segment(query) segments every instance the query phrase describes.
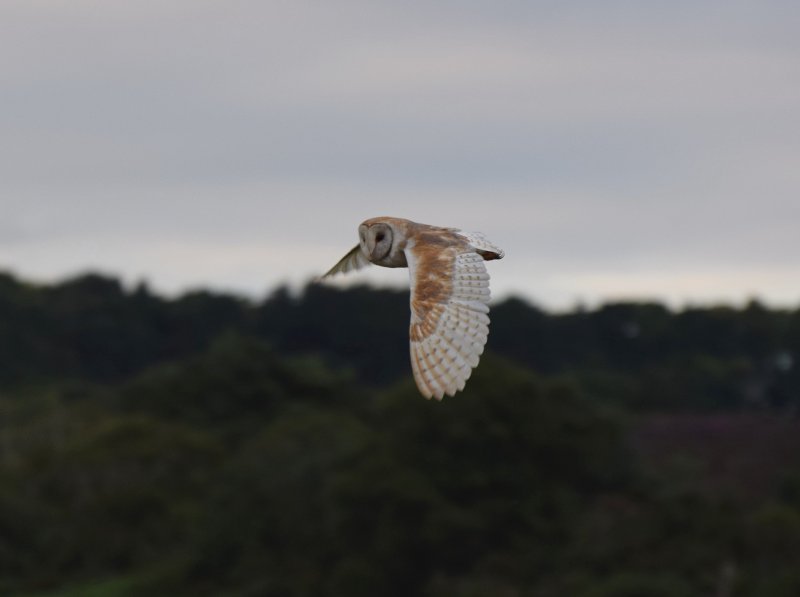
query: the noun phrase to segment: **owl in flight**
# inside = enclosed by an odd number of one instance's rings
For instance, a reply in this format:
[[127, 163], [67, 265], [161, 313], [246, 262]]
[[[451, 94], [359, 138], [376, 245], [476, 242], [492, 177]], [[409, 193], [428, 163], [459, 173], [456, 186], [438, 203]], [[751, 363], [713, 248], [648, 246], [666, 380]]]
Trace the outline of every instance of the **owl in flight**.
[[411, 287], [410, 357], [414, 378], [421, 393], [427, 398], [442, 399], [445, 394], [452, 396], [463, 388], [484, 349], [488, 334], [489, 275], [483, 262], [503, 258], [504, 252], [479, 233], [467, 233], [454, 228], [437, 227], [392, 217], [380, 217], [367, 220], [359, 226], [359, 243], [322, 277], [356, 270], [372, 263], [386, 267], [408, 267]]

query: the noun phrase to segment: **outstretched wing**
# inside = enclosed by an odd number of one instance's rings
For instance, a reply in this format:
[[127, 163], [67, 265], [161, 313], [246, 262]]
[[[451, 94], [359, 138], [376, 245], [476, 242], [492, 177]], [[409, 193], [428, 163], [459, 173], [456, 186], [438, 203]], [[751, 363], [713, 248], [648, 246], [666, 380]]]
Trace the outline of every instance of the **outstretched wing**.
[[408, 263], [411, 282], [411, 306], [410, 347], [412, 370], [419, 390], [427, 398], [442, 399], [445, 394], [451, 396], [464, 388], [473, 368], [477, 366], [488, 336], [489, 276], [483, 263], [484, 259], [466, 242], [454, 235], [454, 239], [448, 243], [438, 242], [433, 243], [409, 241], [405, 251]]
[[360, 269], [370, 264], [370, 262], [361, 250], [360, 245], [357, 245], [341, 259], [327, 272], [319, 279], [322, 279], [338, 273], [346, 273]]
[[467, 232], [459, 230], [457, 232], [461, 237], [465, 238], [470, 245], [486, 260], [502, 259], [504, 256], [504, 251], [493, 243], [481, 232]]

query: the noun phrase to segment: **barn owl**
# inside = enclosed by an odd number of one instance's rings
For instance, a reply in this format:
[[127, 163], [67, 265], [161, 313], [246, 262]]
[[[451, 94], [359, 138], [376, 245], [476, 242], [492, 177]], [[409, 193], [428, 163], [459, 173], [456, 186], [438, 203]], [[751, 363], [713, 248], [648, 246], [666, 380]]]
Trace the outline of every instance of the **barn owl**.
[[386, 267], [408, 267], [411, 287], [410, 351], [412, 370], [419, 391], [427, 398], [442, 399], [445, 394], [452, 396], [463, 388], [484, 349], [488, 334], [489, 276], [483, 262], [503, 258], [504, 252], [490, 242], [480, 233], [467, 233], [454, 228], [437, 227], [392, 217], [379, 217], [366, 220], [359, 227], [359, 243], [321, 278], [359, 269], [371, 263]]

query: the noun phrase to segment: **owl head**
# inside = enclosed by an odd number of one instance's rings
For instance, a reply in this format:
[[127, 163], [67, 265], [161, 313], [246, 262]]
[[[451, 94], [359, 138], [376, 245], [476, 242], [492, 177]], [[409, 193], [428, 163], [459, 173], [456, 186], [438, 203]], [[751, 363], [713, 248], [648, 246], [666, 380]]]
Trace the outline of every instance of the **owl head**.
[[379, 221], [369, 220], [359, 225], [359, 242], [361, 250], [371, 263], [379, 263], [388, 257], [392, 250], [394, 235], [393, 230], [389, 223]]

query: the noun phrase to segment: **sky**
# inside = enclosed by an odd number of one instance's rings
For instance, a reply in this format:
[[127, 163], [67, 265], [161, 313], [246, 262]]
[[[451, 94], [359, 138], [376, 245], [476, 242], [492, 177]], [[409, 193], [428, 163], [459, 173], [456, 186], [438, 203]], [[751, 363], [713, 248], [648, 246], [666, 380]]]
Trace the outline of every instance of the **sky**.
[[[96, 270], [170, 294], [203, 287], [261, 297], [282, 283], [298, 288], [326, 270], [357, 242], [357, 225], [366, 218], [387, 215], [482, 232], [506, 251], [506, 259], [489, 263], [494, 297], [519, 296], [553, 310], [614, 300], [656, 300], [676, 305], [745, 302], [753, 297], [777, 306], [800, 306], [800, 4], [796, 0], [574, 1], [192, 0], [2, 0], [0, 20], [0, 267], [29, 280], [46, 282]], [[373, 267], [353, 275], [349, 283], [407, 286], [407, 272]]]

